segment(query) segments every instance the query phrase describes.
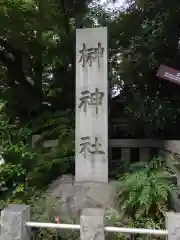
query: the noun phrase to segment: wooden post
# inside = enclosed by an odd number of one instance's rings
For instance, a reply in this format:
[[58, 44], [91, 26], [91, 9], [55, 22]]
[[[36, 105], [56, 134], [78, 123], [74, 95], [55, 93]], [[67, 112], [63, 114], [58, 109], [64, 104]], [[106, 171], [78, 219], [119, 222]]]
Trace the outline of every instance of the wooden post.
[[131, 162], [131, 153], [130, 148], [121, 148], [121, 158], [124, 163], [124, 170], [125, 172], [129, 171]]
[[150, 158], [150, 148], [139, 148], [140, 161], [142, 162], [146, 162], [147, 161], [148, 162]]

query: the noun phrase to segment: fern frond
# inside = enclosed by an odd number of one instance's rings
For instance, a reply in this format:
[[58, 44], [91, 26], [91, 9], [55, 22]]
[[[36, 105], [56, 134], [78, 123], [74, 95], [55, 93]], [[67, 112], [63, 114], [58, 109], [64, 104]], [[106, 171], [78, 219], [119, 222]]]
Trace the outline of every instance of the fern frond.
[[136, 172], [130, 173], [125, 174], [121, 180], [122, 185], [121, 200], [119, 200], [120, 205], [120, 209], [129, 214], [130, 213], [133, 219], [138, 219], [138, 223], [142, 219], [146, 218], [148, 224], [152, 225], [153, 221], [147, 219], [147, 216], [153, 216], [155, 222], [159, 222], [161, 226], [163, 221], [161, 221], [164, 214], [167, 209], [167, 202], [169, 193], [174, 186], [167, 181], [164, 172], [164, 165], [162, 159], [153, 159], [150, 163], [140, 170]]
[[144, 215], [145, 209], [144, 208], [140, 208], [136, 211], [135, 215], [135, 219], [138, 220]]
[[167, 201], [169, 193], [168, 192], [167, 185], [160, 181], [158, 182], [157, 180], [156, 183], [154, 187], [156, 193], [156, 197], [157, 197], [157, 193], [159, 198], [165, 200], [163, 201]]
[[149, 210], [152, 204], [152, 195], [151, 191], [152, 191], [150, 182], [148, 181], [147, 180], [142, 190], [139, 198], [140, 208], [143, 209], [144, 212], [148, 213]]
[[159, 213], [163, 213], [162, 214], [164, 217], [167, 211], [167, 205], [161, 202], [157, 202], [156, 204], [158, 212], [157, 210], [157, 214]]

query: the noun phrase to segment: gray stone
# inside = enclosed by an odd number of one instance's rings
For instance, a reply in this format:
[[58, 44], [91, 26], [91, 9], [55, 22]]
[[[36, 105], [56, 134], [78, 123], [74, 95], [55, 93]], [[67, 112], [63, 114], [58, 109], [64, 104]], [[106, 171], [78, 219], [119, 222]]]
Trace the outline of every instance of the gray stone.
[[0, 239], [3, 240], [30, 240], [30, 230], [25, 226], [25, 222], [30, 221], [30, 207], [26, 205], [11, 204], [1, 212], [1, 235]]
[[50, 192], [52, 196], [57, 197], [57, 198], [62, 197], [63, 199], [69, 197], [73, 196], [73, 176], [71, 175], [62, 175], [61, 178], [58, 179], [53, 182], [49, 187], [49, 192]]
[[[54, 188], [53, 192], [48, 196], [54, 198], [54, 196], [57, 200], [56, 208], [60, 215], [65, 217], [69, 216], [70, 218], [77, 219], [77, 222], [83, 209], [92, 207], [93, 208], [115, 208], [115, 202], [117, 194], [117, 186], [119, 189], [119, 185], [120, 184], [115, 181], [113, 182], [108, 183], [104, 183], [86, 182], [87, 183], [74, 182], [74, 184], [61, 184], [57, 187], [58, 191], [57, 192]], [[56, 195], [53, 194], [56, 192]]]
[[168, 231], [168, 239], [171, 240], [180, 240], [180, 213], [176, 213], [170, 212], [166, 214], [166, 228]]
[[114, 206], [114, 202], [116, 194], [115, 195], [115, 190], [113, 185], [104, 183], [89, 183], [89, 187], [87, 193], [87, 198], [91, 199], [96, 203], [102, 205], [104, 207], [110, 206]]
[[89, 185], [78, 184], [74, 184], [74, 198], [73, 196], [74, 205], [75, 205], [77, 209], [83, 209], [84, 207], [84, 205], [87, 199], [87, 192], [89, 188]]
[[[101, 28], [95, 28], [77, 29], [76, 34], [76, 122], [75, 155], [75, 182], [108, 182], [108, 92], [107, 69], [107, 28], [103, 27]], [[99, 59], [93, 59], [91, 66], [89, 57], [92, 52], [94, 57], [95, 56], [99, 55]], [[81, 97], [85, 97], [84, 101], [88, 101], [87, 108], [84, 110], [84, 104], [80, 107], [82, 103]], [[83, 59], [81, 52], [83, 48], [83, 44], [87, 48], [84, 52]], [[85, 66], [82, 66], [83, 62], [79, 61], [85, 59]], [[98, 43], [102, 45], [98, 49]], [[104, 51], [101, 57], [102, 47]], [[93, 53], [93, 47], [96, 51]], [[99, 93], [95, 93], [98, 89]], [[91, 49], [88, 54], [88, 49]], [[86, 93], [82, 93], [86, 91]]]
[[180, 212], [180, 200], [178, 195], [176, 191], [171, 191], [170, 194], [170, 200], [169, 198], [170, 202], [170, 207], [177, 212]]
[[103, 240], [105, 239], [104, 228], [104, 215], [105, 211], [103, 209], [95, 208], [85, 208], [82, 213], [81, 217], [80, 218], [80, 226], [81, 224], [80, 232], [81, 240]]
[[[95, 208], [100, 207], [106, 208], [110, 206], [113, 207], [114, 207], [115, 203], [115, 199], [116, 193], [114, 185], [102, 183], [96, 183], [92, 182], [90, 183], [81, 183], [83, 184], [75, 183], [74, 186], [75, 190], [74, 191], [74, 201], [77, 208], [77, 209], [81, 210], [86, 207], [90, 207], [90, 206]], [[87, 204], [89, 203], [90, 205]]]

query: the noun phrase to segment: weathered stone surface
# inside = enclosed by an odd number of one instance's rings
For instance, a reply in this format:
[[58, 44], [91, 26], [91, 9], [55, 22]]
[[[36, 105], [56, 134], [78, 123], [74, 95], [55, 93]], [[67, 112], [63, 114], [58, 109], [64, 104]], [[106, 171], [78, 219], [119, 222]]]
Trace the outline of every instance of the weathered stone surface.
[[180, 212], [180, 200], [178, 195], [176, 191], [171, 191], [170, 196], [170, 207], [177, 212]]
[[1, 234], [0, 239], [3, 240], [30, 240], [30, 234], [29, 230], [25, 227], [25, 223], [28, 221], [30, 221], [30, 210], [29, 206], [25, 205], [23, 205], [11, 204], [1, 212]]
[[180, 141], [172, 140], [167, 140], [169, 141], [164, 141], [164, 149], [167, 151], [169, 151], [173, 153], [180, 153]]
[[[100, 207], [104, 208], [115, 207], [116, 191], [116, 189], [118, 185], [116, 181], [108, 183], [94, 183], [96, 182], [77, 183], [75, 182], [72, 184], [63, 183], [58, 186], [57, 185], [58, 190], [57, 192], [55, 188], [51, 194], [51, 196], [56, 198], [57, 199], [56, 208], [56, 213], [57, 212], [62, 216], [67, 216], [79, 219], [81, 213], [84, 208], [100, 208]], [[61, 181], [59, 180], [59, 182], [63, 182]], [[56, 195], [53, 194], [56, 193]]]
[[70, 175], [66, 174], [68, 175], [62, 175], [61, 178], [58, 179], [54, 181], [53, 182], [49, 187], [49, 192], [55, 197], [57, 197], [62, 196], [62, 192], [67, 195], [70, 196], [71, 196], [72, 192], [72, 188], [73, 180], [74, 180], [73, 176], [69, 174]]
[[100, 28], [95, 28], [77, 29], [76, 34], [76, 124], [75, 157], [75, 181], [78, 182], [108, 182], [108, 92], [107, 69], [107, 28], [104, 27]]
[[168, 231], [168, 239], [171, 240], [179, 240], [180, 238], [180, 213], [176, 213], [170, 212], [168, 214], [167, 212], [166, 219], [166, 228]]
[[[77, 183], [74, 184], [76, 187], [78, 184], [82, 192], [84, 188], [85, 190], [86, 188], [86, 198], [89, 199], [93, 200], [94, 203], [105, 207], [109, 205], [113, 206], [114, 204], [114, 200], [116, 195], [115, 193], [115, 189], [113, 185], [104, 183], [98, 183], [93, 182], [89, 183], [83, 183], [80, 185]], [[77, 190], [76, 195], [78, 195], [78, 191]]]
[[85, 208], [82, 213], [80, 220], [81, 227], [80, 232], [81, 240], [104, 240], [105, 236], [104, 235], [104, 215], [105, 211], [103, 209], [95, 208]]

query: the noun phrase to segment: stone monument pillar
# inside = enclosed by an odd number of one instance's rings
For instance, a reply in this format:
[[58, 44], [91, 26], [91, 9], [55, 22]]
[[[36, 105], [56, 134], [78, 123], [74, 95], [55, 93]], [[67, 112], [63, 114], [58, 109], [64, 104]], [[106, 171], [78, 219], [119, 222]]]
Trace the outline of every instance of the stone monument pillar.
[[[69, 190], [67, 193], [67, 184], [61, 184], [59, 194], [61, 201], [63, 198], [65, 207], [69, 203], [68, 207], [74, 216], [79, 216], [83, 209], [89, 208], [104, 209], [108, 206], [114, 206], [115, 198], [114, 186], [108, 183], [108, 103], [107, 56], [107, 28], [103, 27], [98, 28], [93, 28], [77, 29], [76, 32], [76, 110], [75, 163], [75, 181], [69, 182]], [[83, 212], [87, 214], [88, 220], [91, 209]], [[96, 210], [92, 210], [95, 218], [94, 211], [96, 214]], [[97, 215], [100, 213], [101, 209]]]
[[76, 135], [75, 142], [76, 140], [75, 167], [75, 182], [91, 182], [108, 183], [108, 93], [107, 70], [107, 28], [103, 27], [101, 28], [95, 28], [77, 29], [76, 34]]

